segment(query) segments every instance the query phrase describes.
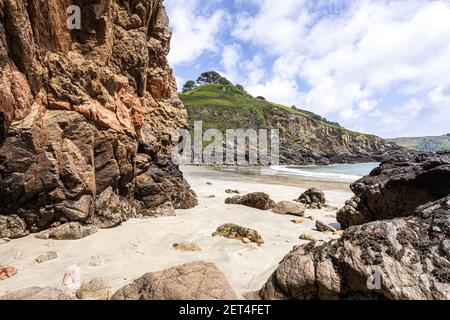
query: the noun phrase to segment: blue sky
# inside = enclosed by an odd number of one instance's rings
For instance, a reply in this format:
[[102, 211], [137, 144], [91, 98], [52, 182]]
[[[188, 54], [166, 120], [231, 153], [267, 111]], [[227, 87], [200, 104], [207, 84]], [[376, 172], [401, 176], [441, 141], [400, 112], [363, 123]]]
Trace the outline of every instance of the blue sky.
[[375, 134], [384, 137], [439, 135], [450, 132], [450, 1], [441, 0], [227, 0], [164, 0], [174, 33], [169, 59], [180, 87], [186, 80], [195, 79], [203, 71], [216, 70], [234, 82], [242, 84], [253, 95], [261, 95], [274, 102], [297, 106], [317, 113], [350, 129]]

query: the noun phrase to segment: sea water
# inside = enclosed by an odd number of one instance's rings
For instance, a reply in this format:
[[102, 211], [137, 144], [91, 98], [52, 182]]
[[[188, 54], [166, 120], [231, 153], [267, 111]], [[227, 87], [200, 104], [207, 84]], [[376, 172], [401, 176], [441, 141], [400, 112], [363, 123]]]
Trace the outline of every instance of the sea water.
[[283, 174], [300, 176], [313, 178], [330, 181], [344, 182], [348, 182], [350, 183], [355, 181], [370, 173], [375, 168], [380, 164], [378, 163], [359, 163], [357, 164], [334, 164], [325, 166], [323, 165], [297, 166], [272, 166], [271, 169]]

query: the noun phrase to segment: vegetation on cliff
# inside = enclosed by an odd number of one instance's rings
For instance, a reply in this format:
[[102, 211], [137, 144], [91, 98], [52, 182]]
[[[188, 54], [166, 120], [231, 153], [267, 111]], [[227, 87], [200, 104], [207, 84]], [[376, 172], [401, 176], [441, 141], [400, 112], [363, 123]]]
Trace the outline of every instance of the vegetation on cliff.
[[439, 136], [415, 137], [406, 137], [390, 139], [389, 140], [403, 147], [419, 151], [434, 152], [446, 150], [450, 150], [450, 133], [445, 135]]
[[243, 128], [266, 129], [280, 129], [281, 159], [282, 163], [295, 164], [328, 163], [335, 162], [357, 162], [378, 160], [381, 154], [387, 150], [395, 148], [394, 144], [388, 143], [378, 137], [348, 130], [342, 127], [337, 123], [331, 122], [309, 111], [299, 109], [295, 106], [289, 107], [252, 96], [239, 85], [205, 82], [201, 85], [197, 80], [197, 85], [179, 95], [187, 109], [189, 121], [191, 128], [194, 121], [203, 121], [203, 130], [212, 128], [221, 130]]

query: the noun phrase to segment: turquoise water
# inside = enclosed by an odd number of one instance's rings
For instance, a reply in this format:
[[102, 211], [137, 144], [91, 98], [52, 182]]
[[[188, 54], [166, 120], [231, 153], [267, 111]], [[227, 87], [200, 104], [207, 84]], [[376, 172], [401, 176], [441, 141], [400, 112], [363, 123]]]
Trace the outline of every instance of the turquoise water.
[[270, 168], [281, 173], [291, 175], [295, 175], [332, 181], [347, 182], [353, 182], [361, 178], [365, 175], [367, 175], [380, 164], [378, 163], [361, 163], [357, 164], [337, 164], [326, 166], [273, 166]]

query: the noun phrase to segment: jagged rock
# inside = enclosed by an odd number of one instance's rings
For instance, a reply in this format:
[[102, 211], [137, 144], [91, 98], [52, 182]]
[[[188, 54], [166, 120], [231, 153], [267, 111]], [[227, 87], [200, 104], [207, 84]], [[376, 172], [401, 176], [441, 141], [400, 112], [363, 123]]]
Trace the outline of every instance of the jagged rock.
[[175, 243], [174, 245], [173, 243], [173, 248], [177, 249], [175, 250], [188, 251], [193, 251], [191, 252], [198, 251], [202, 251], [202, 250], [197, 244], [193, 243]]
[[300, 224], [304, 223], [304, 220], [302, 219], [294, 219], [290, 221], [295, 224]]
[[131, 283], [118, 290], [112, 297], [111, 300], [237, 300], [236, 295], [223, 274], [214, 264], [200, 261], [186, 264], [175, 267], [158, 272], [148, 273]]
[[44, 262], [52, 260], [57, 259], [57, 253], [54, 251], [49, 251], [42, 254], [35, 259], [36, 262], [40, 264]]
[[316, 229], [321, 232], [330, 232], [335, 233], [337, 230], [333, 227], [319, 220], [316, 220]]
[[265, 210], [269, 210], [274, 206], [274, 201], [270, 199], [269, 194], [257, 192], [259, 193], [252, 193], [242, 196], [236, 196], [226, 199], [225, 202], [227, 204], [233, 204], [242, 205], [258, 209]]
[[211, 236], [220, 236], [225, 237], [230, 239], [234, 239], [243, 241], [245, 237], [250, 241], [259, 244], [263, 244], [264, 241], [257, 231], [253, 229], [247, 228], [242, 227], [235, 224], [224, 224], [218, 228]]
[[303, 216], [305, 211], [305, 207], [301, 204], [295, 203], [288, 201], [282, 201], [277, 203], [273, 206], [272, 211], [279, 214], [285, 214], [292, 215]]
[[13, 239], [23, 237], [29, 234], [25, 221], [16, 215], [4, 216], [0, 216], [0, 238], [8, 238]]
[[8, 265], [0, 264], [0, 281], [3, 280], [7, 279], [17, 274], [17, 270], [15, 267]]
[[304, 204], [310, 209], [321, 209], [325, 204], [325, 200], [326, 202], [325, 196], [323, 192], [317, 188], [310, 188], [302, 194], [300, 196], [296, 201]]
[[[197, 198], [172, 159], [172, 151], [177, 141], [170, 141], [175, 130], [186, 127], [187, 113], [176, 92], [176, 83], [167, 61], [171, 34], [162, 0], [142, 0], [129, 3], [120, 0], [85, 2], [81, 3], [82, 29], [70, 30], [66, 27], [67, 5], [66, 1], [18, 0], [2, 0], [0, 6], [0, 216], [7, 216], [9, 221], [0, 220], [0, 235], [12, 238], [47, 229], [56, 223], [77, 222], [105, 227], [112, 227], [129, 218], [136, 211], [156, 209], [169, 201], [175, 209], [187, 209], [197, 205]], [[108, 201], [115, 206], [104, 207]]]
[[238, 190], [227, 189], [225, 192], [228, 194], [240, 194], [240, 191]]
[[12, 292], [2, 296], [0, 296], [0, 300], [59, 300], [75, 300], [75, 298], [66, 294], [62, 291], [58, 289], [54, 288], [48, 288], [32, 287], [30, 288], [23, 289], [16, 291]]
[[39, 239], [44, 239], [44, 240], [48, 239], [61, 240], [76, 240], [84, 238], [96, 233], [99, 230], [94, 226], [84, 226], [77, 222], [71, 222], [55, 227], [49, 229], [38, 233], [35, 237]]
[[[266, 299], [382, 299], [405, 300], [439, 299], [446, 300], [450, 298], [450, 259], [441, 249], [442, 243], [450, 238], [450, 196], [418, 208], [413, 216], [373, 222], [347, 229], [340, 239], [331, 241], [327, 243], [317, 242], [297, 247], [285, 257], [268, 281], [257, 294], [250, 294], [248, 297]], [[380, 286], [376, 286], [378, 278]]]
[[149, 217], [153, 218], [164, 217], [176, 216], [175, 208], [173, 206], [171, 202], [168, 202], [153, 210], [147, 210], [142, 212], [143, 217]]
[[80, 267], [75, 265], [72, 265], [68, 267], [66, 272], [62, 280], [62, 287], [66, 290], [75, 292], [77, 290], [81, 287], [82, 281], [81, 273], [81, 269]]
[[88, 266], [95, 267], [101, 266], [104, 262], [104, 258], [101, 256], [92, 256], [89, 261]]
[[438, 154], [409, 151], [391, 153], [382, 163], [367, 176], [352, 184], [351, 188], [355, 195], [351, 200], [347, 201], [345, 207], [338, 212], [337, 219], [344, 229], [354, 225], [358, 225], [376, 220], [389, 219], [408, 216], [419, 206], [443, 198], [450, 193], [450, 152]]
[[83, 282], [80, 288], [76, 291], [76, 295], [78, 299], [89, 300], [108, 300], [111, 295], [111, 286], [108, 280], [104, 278], [94, 278], [87, 282]]

